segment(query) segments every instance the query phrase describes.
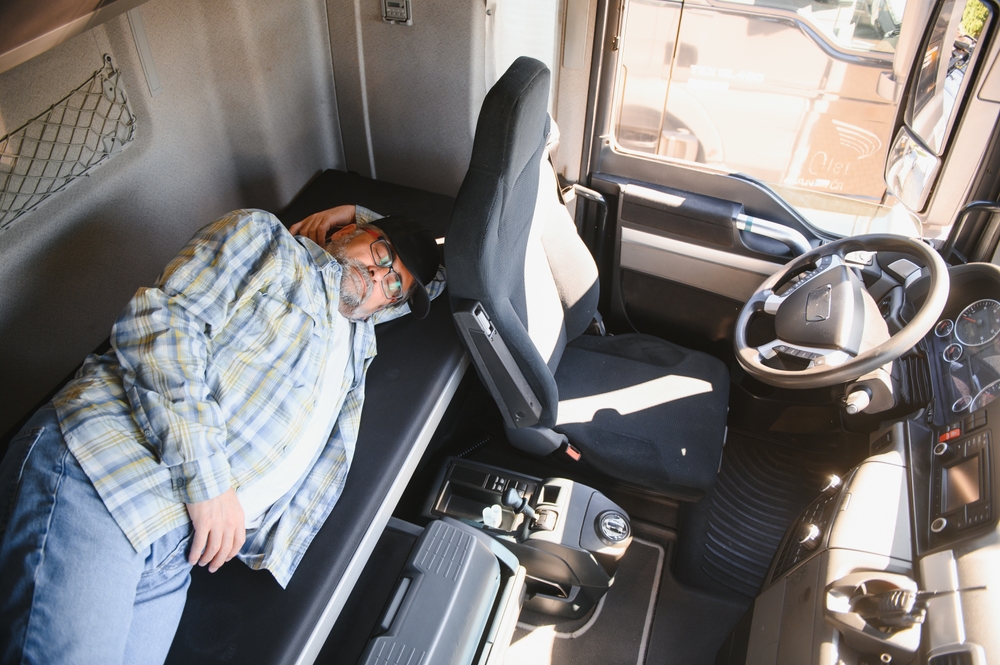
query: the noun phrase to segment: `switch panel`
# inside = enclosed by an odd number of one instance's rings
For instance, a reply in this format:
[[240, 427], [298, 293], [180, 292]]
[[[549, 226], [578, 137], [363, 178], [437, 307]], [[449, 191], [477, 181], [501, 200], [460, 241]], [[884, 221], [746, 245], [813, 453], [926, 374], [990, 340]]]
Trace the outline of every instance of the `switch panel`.
[[383, 21], [396, 24], [412, 25], [412, 11], [411, 0], [381, 0], [382, 17]]

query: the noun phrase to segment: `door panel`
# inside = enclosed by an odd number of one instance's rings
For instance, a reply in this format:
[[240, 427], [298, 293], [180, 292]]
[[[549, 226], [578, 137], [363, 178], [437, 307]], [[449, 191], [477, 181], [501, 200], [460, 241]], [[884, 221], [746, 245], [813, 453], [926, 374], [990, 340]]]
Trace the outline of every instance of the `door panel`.
[[[739, 212], [782, 223], [817, 243], [818, 237], [799, 216], [763, 185], [747, 179], [682, 169], [675, 165], [654, 164], [645, 159], [618, 162], [629, 177], [594, 174], [590, 183], [609, 200], [612, 251], [603, 252], [610, 257], [609, 264], [602, 267], [602, 311], [608, 313], [613, 329], [622, 331], [634, 328], [688, 346], [728, 357], [735, 318], [742, 304], [766, 278], [780, 268], [793, 254], [783, 242], [737, 230], [732, 216]], [[716, 204], [714, 210], [701, 205], [694, 213], [683, 210], [690, 201], [707, 197]], [[650, 190], [677, 201], [677, 208], [651, 202]], [[663, 181], [684, 185], [684, 189], [663, 186]], [[728, 218], [722, 211], [727, 202], [733, 212]]]
[[[715, 347], [729, 343], [736, 312], [762, 281], [794, 255], [782, 242], [737, 230], [735, 211], [782, 226], [814, 247], [828, 238], [860, 232], [919, 228], [908, 215], [902, 221], [878, 216], [885, 193], [882, 171], [898, 111], [898, 102], [885, 97], [884, 77], [891, 74], [903, 2], [828, 3], [805, 0], [757, 0], [751, 3], [714, 0], [631, 0], [610, 7], [608, 26], [621, 26], [604, 47], [590, 184], [607, 195], [618, 215], [606, 241], [614, 244], [614, 261], [603, 285], [611, 288], [607, 306], [614, 320], [682, 343], [693, 340]], [[721, 213], [710, 223], [632, 199], [629, 190], [639, 187], [668, 192], [681, 200], [692, 194], [708, 196], [733, 205], [731, 220]]]
[[734, 362], [731, 334], [741, 307], [741, 302], [675, 281], [667, 280], [623, 267], [618, 273], [618, 292], [621, 296], [621, 310], [627, 312], [628, 322], [643, 333], [655, 335], [689, 348], [707, 352], [729, 362]]
[[741, 303], [745, 301], [754, 293], [761, 282], [780, 268], [779, 264], [677, 240], [652, 233], [642, 226], [625, 223], [621, 228], [620, 255], [619, 267], [672, 281], [728, 298]]

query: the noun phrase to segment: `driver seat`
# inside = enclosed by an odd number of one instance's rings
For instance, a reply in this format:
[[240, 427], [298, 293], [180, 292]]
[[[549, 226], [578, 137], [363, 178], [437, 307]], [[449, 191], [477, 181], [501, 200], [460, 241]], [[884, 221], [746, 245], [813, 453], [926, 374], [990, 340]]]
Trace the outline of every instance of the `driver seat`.
[[598, 270], [561, 199], [547, 150], [550, 127], [547, 105], [550, 73], [542, 62], [521, 56], [486, 95], [478, 120], [470, 166], [459, 192], [444, 249], [455, 321], [484, 383], [502, 409], [508, 440], [516, 447], [542, 456], [571, 443], [593, 467], [613, 478], [685, 500], [697, 500], [712, 486], [718, 470], [724, 441], [729, 382], [726, 366], [714, 357], [643, 334], [604, 336], [584, 334], [596, 316], [599, 291]]

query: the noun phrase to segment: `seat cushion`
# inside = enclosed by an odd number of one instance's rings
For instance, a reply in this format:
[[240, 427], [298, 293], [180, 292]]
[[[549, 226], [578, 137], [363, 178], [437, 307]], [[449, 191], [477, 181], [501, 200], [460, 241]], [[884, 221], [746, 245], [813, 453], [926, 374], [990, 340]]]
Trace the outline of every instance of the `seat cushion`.
[[599, 470], [622, 481], [663, 492], [682, 499], [697, 500], [712, 486], [719, 467], [725, 433], [729, 382], [725, 364], [713, 357], [648, 335], [630, 334], [604, 337], [585, 335], [568, 344], [555, 377], [560, 398], [555, 430], [566, 435], [570, 441], [584, 452], [585, 459]]

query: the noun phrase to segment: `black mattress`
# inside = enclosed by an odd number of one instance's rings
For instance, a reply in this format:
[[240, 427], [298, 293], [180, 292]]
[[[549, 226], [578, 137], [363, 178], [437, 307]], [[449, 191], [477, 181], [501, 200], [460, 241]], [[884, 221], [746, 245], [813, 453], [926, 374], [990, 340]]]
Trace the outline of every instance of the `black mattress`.
[[[434, 301], [427, 319], [418, 321], [409, 316], [377, 326], [378, 354], [370, 366], [356, 454], [342, 497], [300, 563], [287, 589], [282, 589], [267, 571], [253, 571], [235, 560], [212, 575], [200, 568], [194, 569], [187, 605], [167, 661], [173, 664], [210, 663], [238, 663], [273, 664], [295, 662], [307, 642], [410, 451], [447, 384], [462, 365], [464, 353], [452, 322], [447, 293]], [[448, 228], [453, 198], [376, 181], [349, 173], [326, 170], [311, 182], [279, 216], [287, 226], [316, 211], [347, 203], [356, 203], [383, 214], [406, 214], [441, 236]], [[379, 407], [393, 404], [391, 416]]]

